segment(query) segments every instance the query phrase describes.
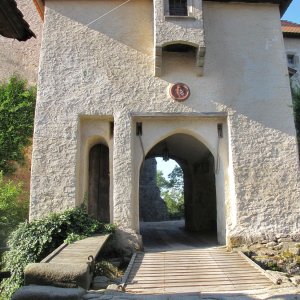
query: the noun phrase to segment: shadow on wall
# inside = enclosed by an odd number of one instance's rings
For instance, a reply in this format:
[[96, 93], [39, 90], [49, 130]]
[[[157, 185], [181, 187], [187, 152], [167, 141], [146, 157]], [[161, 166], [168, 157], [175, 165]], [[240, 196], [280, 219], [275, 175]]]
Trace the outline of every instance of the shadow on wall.
[[57, 13], [84, 26], [74, 30], [78, 30], [78, 35], [84, 37], [88, 28], [101, 33], [144, 54], [152, 55], [153, 47], [153, 5], [152, 1], [131, 0], [124, 4], [124, 1], [81, 1], [79, 6], [77, 1], [69, 1], [66, 3], [61, 5], [57, 2], [52, 3], [50, 2], [46, 5]]
[[[165, 88], [176, 81], [183, 81], [189, 85], [191, 90], [191, 97], [183, 103], [178, 104], [168, 97], [169, 104], [179, 111], [187, 110], [204, 111], [226, 111], [230, 110], [257, 122], [267, 128], [278, 130], [291, 136], [295, 135], [288, 78], [285, 58], [279, 36], [271, 44], [270, 40], [274, 35], [275, 16], [271, 7], [262, 7], [258, 10], [256, 5], [248, 5], [234, 4], [230, 5], [205, 3], [203, 7], [206, 42], [206, 51], [204, 69], [204, 76], [198, 77], [191, 70], [190, 64], [177, 62], [177, 70], [171, 60], [163, 62], [170, 72], [157, 79], [140, 89], [142, 93], [148, 92], [154, 106], [155, 101], [160, 102], [166, 97]], [[120, 47], [122, 53], [123, 65], [132, 67], [132, 60], [136, 59], [133, 49], [144, 55], [137, 63], [143, 63], [149, 59], [148, 70], [140, 70], [142, 75], [152, 75], [153, 37], [153, 5], [151, 1], [142, 1], [132, 0], [119, 7], [124, 2], [118, 1], [82, 1], [79, 6], [77, 1], [70, 1], [63, 3], [52, 1], [48, 3], [48, 14], [58, 13], [63, 18], [56, 24], [63, 25], [70, 30], [75, 30], [69, 38], [77, 35], [79, 40], [83, 40], [89, 43], [88, 31], [93, 31], [106, 35], [110, 40], [107, 46], [113, 49]], [[253, 26], [253, 15], [257, 16], [257, 26]], [[91, 48], [85, 57], [91, 55], [96, 50]], [[270, 24], [265, 28], [265, 15]], [[136, 98], [144, 98], [141, 94], [137, 94]], [[238, 16], [233, 8], [238, 8]], [[193, 62], [184, 56], [185, 61]], [[257, 31], [261, 26], [265, 30]], [[128, 84], [134, 86], [128, 78]], [[66, 32], [60, 32], [67, 37]], [[52, 17], [57, 20], [57, 15]]]

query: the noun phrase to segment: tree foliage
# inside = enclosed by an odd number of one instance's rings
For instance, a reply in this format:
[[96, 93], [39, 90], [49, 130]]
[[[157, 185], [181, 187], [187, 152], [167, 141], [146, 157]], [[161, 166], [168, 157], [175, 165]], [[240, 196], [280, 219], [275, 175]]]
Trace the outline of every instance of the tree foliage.
[[183, 185], [184, 187], [183, 178], [183, 172], [181, 168], [180, 168], [177, 164], [169, 175], [168, 174], [169, 184], [170, 188], [175, 190], [181, 193], [183, 193]]
[[168, 192], [170, 191], [164, 191], [166, 192], [162, 192], [162, 197], [163, 197], [167, 207], [170, 219], [179, 219], [183, 217], [184, 215], [184, 197], [182, 193], [174, 192], [175, 191]]
[[53, 214], [44, 218], [27, 223], [28, 222], [21, 223], [15, 231], [9, 236], [8, 244], [10, 251], [5, 253], [3, 259], [4, 269], [10, 271], [12, 275], [10, 278], [3, 281], [0, 286], [0, 300], [9, 299], [14, 291], [23, 285], [24, 271], [25, 266], [30, 263], [38, 262], [48, 255], [66, 240], [70, 241], [79, 238], [83, 238], [92, 235], [93, 233], [112, 232], [116, 228], [110, 224], [104, 224], [88, 216], [85, 207], [80, 207], [68, 210], [62, 213]]
[[294, 88], [292, 88], [293, 109], [294, 113], [295, 127], [296, 128], [298, 147], [298, 152], [300, 148], [300, 89]]
[[162, 171], [161, 170], [157, 170], [156, 178], [157, 184], [157, 185], [161, 191], [165, 189], [168, 189], [169, 187], [169, 181], [165, 179], [165, 178]]
[[172, 171], [168, 176], [168, 180], [164, 177], [162, 171], [157, 171], [157, 186], [159, 187], [162, 196], [166, 204], [168, 210], [169, 216], [172, 219], [176, 218], [180, 218], [184, 216], [184, 192], [183, 175], [183, 171], [177, 164]]
[[22, 193], [22, 184], [15, 185], [12, 181], [4, 181], [2, 172], [0, 172], [0, 246], [4, 246], [6, 239], [11, 231], [21, 222], [28, 218], [28, 201], [19, 197]]
[[14, 76], [6, 83], [0, 84], [0, 169], [6, 174], [14, 170], [14, 161], [22, 163], [24, 159], [23, 152], [24, 146], [28, 145], [32, 136], [36, 94], [36, 89], [33, 87], [27, 88], [26, 81]]

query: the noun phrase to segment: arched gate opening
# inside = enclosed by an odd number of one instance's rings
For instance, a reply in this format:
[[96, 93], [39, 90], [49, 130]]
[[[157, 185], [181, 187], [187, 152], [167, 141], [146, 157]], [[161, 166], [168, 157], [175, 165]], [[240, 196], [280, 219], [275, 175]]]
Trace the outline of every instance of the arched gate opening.
[[[159, 142], [147, 153], [145, 161], [141, 168], [140, 175], [140, 185], [145, 186], [145, 179], [144, 168], [150, 159], [156, 157], [162, 157], [165, 159], [172, 159], [176, 161], [183, 171], [184, 189], [184, 227], [186, 231], [204, 233], [209, 234], [215, 238], [217, 235], [217, 217], [216, 198], [215, 167], [214, 158], [211, 152], [202, 142], [190, 135], [181, 133], [172, 135]], [[140, 220], [143, 221], [141, 217], [141, 211], [145, 216], [145, 210], [149, 212], [147, 221], [151, 221], [151, 212], [157, 209], [153, 203], [146, 203], [141, 198], [145, 196], [140, 190]], [[141, 233], [143, 237], [143, 227], [141, 227]], [[157, 212], [153, 215], [157, 218]], [[161, 214], [163, 212], [158, 209]], [[156, 221], [154, 217], [153, 221]]]

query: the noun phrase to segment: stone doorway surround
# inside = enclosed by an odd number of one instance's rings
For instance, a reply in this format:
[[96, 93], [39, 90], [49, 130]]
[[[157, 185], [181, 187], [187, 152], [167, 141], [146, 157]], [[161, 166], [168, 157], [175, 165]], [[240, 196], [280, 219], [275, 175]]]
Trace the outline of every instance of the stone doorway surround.
[[76, 200], [78, 206], [85, 201], [87, 205], [89, 201], [90, 186], [91, 182], [90, 178], [90, 154], [92, 149], [97, 145], [101, 145], [106, 149], [107, 161], [103, 170], [106, 173], [105, 180], [107, 186], [105, 190], [106, 198], [105, 203], [106, 210], [104, 220], [106, 222], [113, 222], [113, 184], [112, 180], [113, 168], [112, 158], [113, 144], [112, 132], [113, 128], [113, 117], [101, 117], [103, 118], [86, 116], [80, 119], [80, 137], [78, 141], [80, 150], [77, 159], [77, 190], [78, 192]]
[[[133, 135], [133, 154], [135, 158], [134, 165], [133, 208], [133, 222], [136, 232], [140, 234], [139, 213], [139, 189], [138, 185], [140, 168], [143, 161], [147, 154], [156, 144], [170, 136], [177, 134], [185, 134], [194, 138], [206, 146], [213, 156], [215, 161], [218, 165], [215, 175], [217, 216], [217, 236], [219, 244], [226, 244], [227, 233], [226, 230], [228, 225], [235, 214], [234, 207], [229, 191], [230, 191], [231, 178], [228, 173], [228, 138], [227, 117], [227, 113], [202, 113], [170, 114], [150, 113], [148, 114], [132, 114], [133, 123], [142, 123], [142, 136]], [[223, 138], [218, 138], [218, 124], [222, 124]]]

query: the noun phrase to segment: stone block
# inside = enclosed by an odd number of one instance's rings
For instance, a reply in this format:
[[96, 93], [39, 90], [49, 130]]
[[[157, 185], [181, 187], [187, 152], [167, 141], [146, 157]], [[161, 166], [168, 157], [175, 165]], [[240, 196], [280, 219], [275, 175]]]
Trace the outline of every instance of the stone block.
[[282, 237], [278, 239], [278, 243], [279, 241], [280, 243], [283, 242], [292, 242], [293, 241], [292, 238], [288, 237]]
[[86, 291], [81, 288], [62, 288], [49, 286], [33, 285], [28, 285], [30, 286], [25, 286], [17, 290], [12, 297], [12, 300], [30, 300], [34, 299], [45, 300], [80, 300], [85, 295]]
[[119, 291], [119, 289], [118, 285], [114, 284], [110, 284], [107, 288], [107, 290], [115, 291]]
[[274, 250], [281, 250], [283, 247], [283, 243], [281, 243], [273, 247]]
[[298, 286], [299, 284], [300, 286], [300, 276], [294, 276], [290, 278], [290, 279], [294, 285]]
[[93, 281], [92, 283], [92, 287], [94, 290], [105, 289], [107, 288], [110, 283], [109, 277], [108, 279], [106, 276], [96, 276]]
[[92, 274], [90, 271], [90, 267], [87, 263], [67, 265], [69, 264], [42, 263], [33, 263], [26, 266], [24, 273], [25, 273], [25, 285], [35, 284], [36, 285], [50, 285], [60, 287], [80, 287], [85, 289], [89, 289], [92, 278]]
[[268, 243], [267, 242], [266, 247], [272, 247], [277, 246], [277, 243], [273, 241]]
[[289, 248], [289, 252], [290, 252], [295, 255], [300, 255], [300, 248], [296, 247], [291, 247], [293, 248]]

